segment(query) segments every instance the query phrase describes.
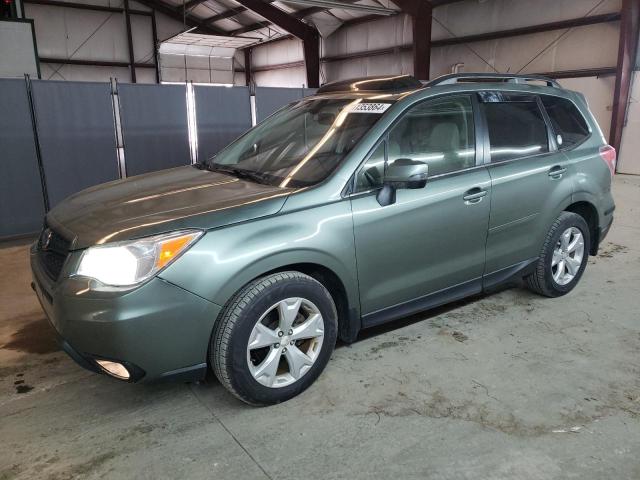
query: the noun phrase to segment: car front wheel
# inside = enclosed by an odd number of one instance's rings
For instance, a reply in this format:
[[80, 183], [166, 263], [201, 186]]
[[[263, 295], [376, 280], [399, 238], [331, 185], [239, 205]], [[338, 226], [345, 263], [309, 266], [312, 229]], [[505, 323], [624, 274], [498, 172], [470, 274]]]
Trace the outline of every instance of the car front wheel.
[[258, 405], [275, 404], [289, 399], [307, 389], [324, 369], [334, 348], [337, 335], [337, 313], [332, 297], [323, 285], [311, 277], [299, 272], [292, 271], [272, 274], [253, 281], [238, 292], [225, 308], [214, 329], [210, 349], [210, 362], [218, 379], [235, 396], [249, 404]]

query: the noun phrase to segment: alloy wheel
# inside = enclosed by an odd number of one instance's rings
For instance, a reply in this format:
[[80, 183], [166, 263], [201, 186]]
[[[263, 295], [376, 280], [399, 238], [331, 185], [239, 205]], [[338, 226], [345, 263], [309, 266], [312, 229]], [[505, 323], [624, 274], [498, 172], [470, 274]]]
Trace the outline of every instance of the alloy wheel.
[[553, 279], [558, 285], [564, 286], [571, 282], [577, 274], [582, 264], [584, 253], [584, 238], [582, 233], [577, 227], [569, 227], [563, 232], [558, 241], [554, 250], [551, 262], [551, 266]]
[[324, 320], [317, 306], [306, 298], [292, 297], [280, 301], [269, 308], [259, 319], [252, 330], [247, 347], [247, 360], [249, 369], [254, 379], [263, 385], [272, 388], [278, 388], [290, 385], [298, 380], [310, 370], [320, 353], [324, 337]]

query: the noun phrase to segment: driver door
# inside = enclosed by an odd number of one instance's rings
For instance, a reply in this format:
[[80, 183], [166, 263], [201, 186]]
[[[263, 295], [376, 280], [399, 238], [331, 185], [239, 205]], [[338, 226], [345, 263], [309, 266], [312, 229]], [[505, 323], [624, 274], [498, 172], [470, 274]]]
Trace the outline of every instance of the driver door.
[[[474, 99], [467, 95], [455, 95], [422, 102], [409, 108], [381, 141], [357, 173], [354, 192], [351, 197], [363, 326], [371, 326], [480, 291], [485, 261], [485, 247], [490, 210], [491, 180], [486, 168], [476, 163], [479, 144], [475, 140]], [[382, 184], [386, 165], [400, 158], [409, 158], [427, 163], [429, 170], [426, 187], [419, 189], [397, 189], [395, 203], [381, 207], [375, 196]]]

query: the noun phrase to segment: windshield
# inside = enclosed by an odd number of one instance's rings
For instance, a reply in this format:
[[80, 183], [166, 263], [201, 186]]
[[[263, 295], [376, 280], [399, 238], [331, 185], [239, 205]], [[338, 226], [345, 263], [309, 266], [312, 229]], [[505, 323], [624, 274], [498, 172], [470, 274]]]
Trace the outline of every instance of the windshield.
[[259, 182], [284, 187], [302, 187], [314, 185], [328, 177], [365, 134], [389, 107], [391, 103], [370, 103], [357, 99], [311, 99], [288, 107], [273, 115], [207, 161], [205, 165], [208, 169], [224, 171]]

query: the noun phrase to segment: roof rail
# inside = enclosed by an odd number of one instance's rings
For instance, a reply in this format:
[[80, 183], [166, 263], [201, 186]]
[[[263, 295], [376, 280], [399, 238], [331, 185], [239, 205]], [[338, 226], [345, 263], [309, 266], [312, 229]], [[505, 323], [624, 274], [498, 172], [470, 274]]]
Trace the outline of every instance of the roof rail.
[[386, 75], [384, 76], [375, 76], [355, 78], [335, 81], [322, 85], [316, 92], [317, 94], [339, 92], [343, 92], [370, 91], [396, 93], [418, 89], [423, 87], [422, 83], [410, 75]]
[[492, 82], [507, 82], [520, 84], [524, 84], [531, 81], [538, 81], [545, 82], [548, 87], [562, 88], [556, 80], [545, 76], [532, 74], [532, 75], [489, 73], [458, 73], [456, 74], [450, 74], [441, 76], [427, 83], [426, 86], [431, 87], [439, 85], [446, 85], [459, 83]]

